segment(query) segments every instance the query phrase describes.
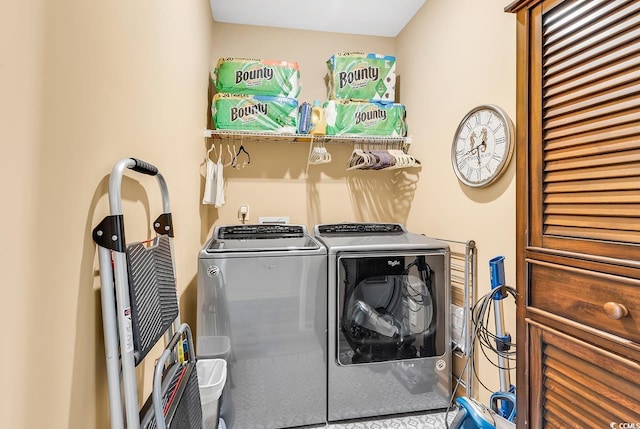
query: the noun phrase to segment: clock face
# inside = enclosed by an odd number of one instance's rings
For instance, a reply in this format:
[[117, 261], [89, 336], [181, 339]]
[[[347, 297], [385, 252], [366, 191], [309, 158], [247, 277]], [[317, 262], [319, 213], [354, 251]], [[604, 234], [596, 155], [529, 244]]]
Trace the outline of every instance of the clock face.
[[452, 167], [459, 180], [466, 185], [472, 187], [481, 187], [489, 185], [499, 178], [505, 171], [512, 156], [514, 135], [512, 122], [503, 110], [496, 106], [490, 105], [484, 105], [472, 109], [461, 121], [455, 134], [451, 149]]

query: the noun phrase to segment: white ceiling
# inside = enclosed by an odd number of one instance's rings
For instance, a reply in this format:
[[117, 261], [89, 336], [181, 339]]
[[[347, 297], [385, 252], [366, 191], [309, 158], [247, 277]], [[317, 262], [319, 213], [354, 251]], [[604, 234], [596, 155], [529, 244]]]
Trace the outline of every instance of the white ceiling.
[[411, 19], [426, 0], [318, 0], [314, 1], [304, 0], [210, 0], [213, 17], [216, 22], [265, 26], [378, 36], [395, 37]]

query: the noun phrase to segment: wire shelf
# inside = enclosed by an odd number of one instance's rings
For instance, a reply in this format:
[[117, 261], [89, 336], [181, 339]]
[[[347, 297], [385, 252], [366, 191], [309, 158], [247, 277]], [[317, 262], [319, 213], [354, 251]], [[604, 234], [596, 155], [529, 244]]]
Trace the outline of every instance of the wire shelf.
[[412, 136], [403, 137], [381, 136], [355, 135], [323, 135], [301, 134], [286, 134], [266, 132], [243, 131], [233, 130], [213, 130], [207, 129], [204, 133], [204, 137], [237, 142], [246, 140], [251, 141], [279, 142], [294, 143], [300, 142], [307, 143], [311, 142], [326, 143], [352, 144], [390, 146], [404, 148], [411, 144]]

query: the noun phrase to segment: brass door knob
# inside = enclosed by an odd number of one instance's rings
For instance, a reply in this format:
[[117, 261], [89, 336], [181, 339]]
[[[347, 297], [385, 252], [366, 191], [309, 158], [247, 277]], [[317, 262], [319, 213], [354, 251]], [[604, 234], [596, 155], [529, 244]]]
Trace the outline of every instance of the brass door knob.
[[627, 308], [623, 304], [612, 302], [606, 302], [603, 307], [605, 312], [608, 317], [614, 320], [619, 320], [627, 316], [629, 312]]

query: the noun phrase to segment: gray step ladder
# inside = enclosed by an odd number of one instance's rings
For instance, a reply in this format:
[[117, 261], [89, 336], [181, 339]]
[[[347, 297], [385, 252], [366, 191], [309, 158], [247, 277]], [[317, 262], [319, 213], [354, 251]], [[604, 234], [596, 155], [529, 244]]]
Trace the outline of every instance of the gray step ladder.
[[[167, 429], [202, 429], [202, 415], [192, 334], [189, 325], [180, 322], [173, 252], [173, 231], [168, 189], [163, 177], [155, 166], [135, 158], [121, 159], [114, 167], [109, 178], [109, 195], [110, 213], [93, 229], [93, 238], [98, 247], [100, 271], [103, 325], [104, 331], [111, 429]], [[153, 229], [158, 235], [151, 240], [127, 244], [124, 235], [124, 220], [121, 201], [121, 186], [125, 170], [156, 177], [159, 184], [164, 211], [153, 223]], [[139, 408], [137, 367], [164, 337], [164, 347], [160, 356], [155, 358], [152, 391], [143, 406]]]

